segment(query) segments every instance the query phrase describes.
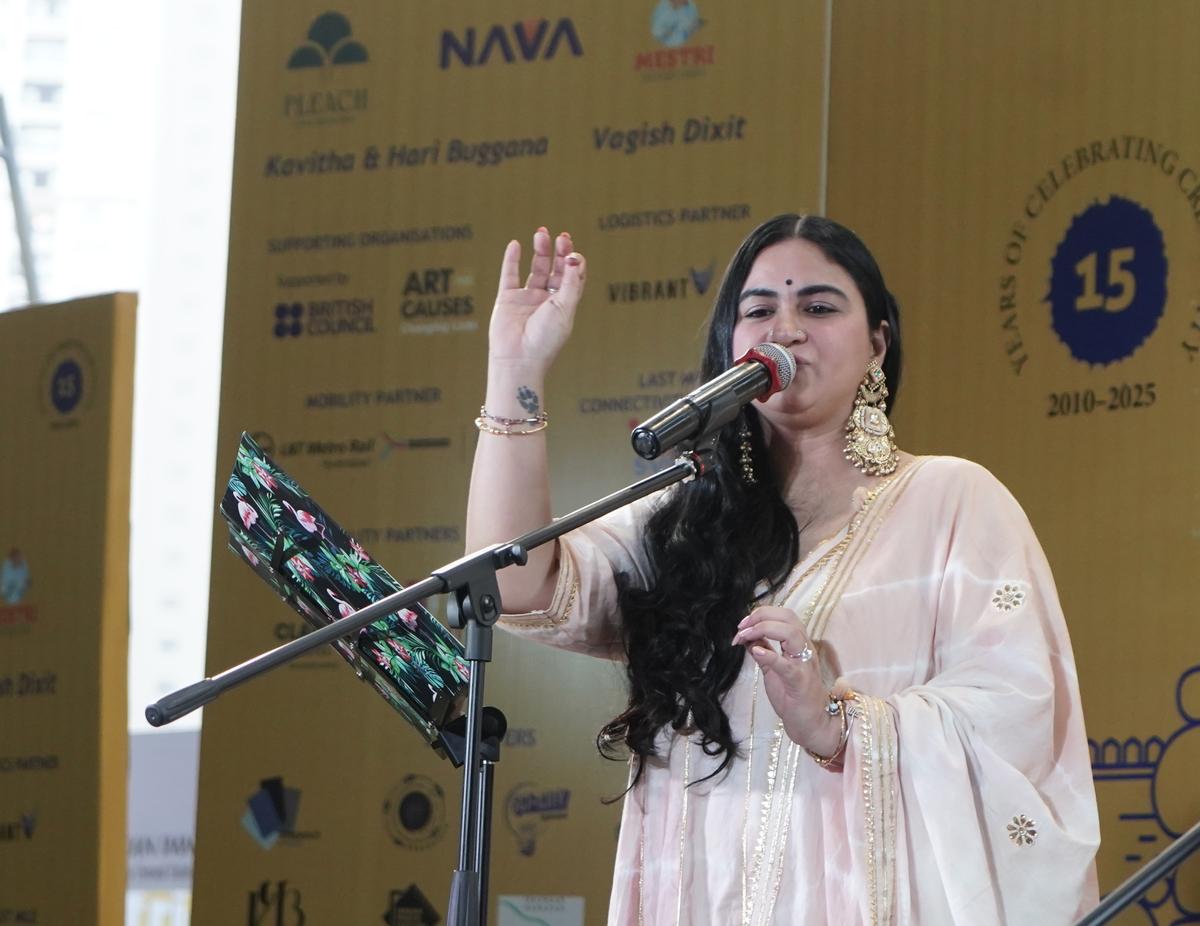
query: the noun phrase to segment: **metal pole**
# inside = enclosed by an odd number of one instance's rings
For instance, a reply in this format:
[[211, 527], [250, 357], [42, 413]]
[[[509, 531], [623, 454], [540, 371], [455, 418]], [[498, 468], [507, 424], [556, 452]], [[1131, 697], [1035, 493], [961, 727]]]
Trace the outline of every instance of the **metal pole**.
[[1077, 926], [1098, 926], [1107, 922], [1139, 898], [1156, 882], [1167, 875], [1194, 851], [1200, 848], [1200, 823], [1199, 821], [1158, 856], [1111, 892], [1098, 907], [1078, 922]]
[[30, 303], [40, 302], [40, 295], [31, 243], [31, 234], [28, 215], [22, 192], [13, 137], [7, 118], [4, 96], [0, 93], [0, 155], [6, 164], [20, 252], [28, 299]]

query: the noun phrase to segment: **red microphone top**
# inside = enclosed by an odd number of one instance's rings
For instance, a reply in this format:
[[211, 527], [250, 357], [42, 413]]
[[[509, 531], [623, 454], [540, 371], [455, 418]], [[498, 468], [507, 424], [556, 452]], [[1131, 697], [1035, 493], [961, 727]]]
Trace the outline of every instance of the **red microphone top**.
[[766, 342], [751, 349], [735, 362], [734, 366], [753, 360], [762, 364], [768, 372], [771, 380], [771, 385], [765, 392], [756, 397], [756, 401], [764, 402], [771, 396], [787, 388], [794, 378], [796, 366], [795, 359], [790, 352], [779, 345], [771, 342]]

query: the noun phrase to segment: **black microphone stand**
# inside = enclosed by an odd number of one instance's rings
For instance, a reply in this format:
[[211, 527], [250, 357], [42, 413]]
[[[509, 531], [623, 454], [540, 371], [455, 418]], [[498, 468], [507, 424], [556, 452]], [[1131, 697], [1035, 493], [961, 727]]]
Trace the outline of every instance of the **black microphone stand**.
[[[166, 695], [146, 709], [147, 721], [158, 728], [218, 698], [223, 692], [339, 638], [351, 638], [370, 623], [435, 594], [454, 593], [459, 612], [450, 622], [456, 628], [465, 627], [465, 654], [470, 665], [462, 794], [462, 817], [458, 863], [452, 881], [447, 922], [453, 926], [484, 926], [490, 826], [492, 767], [498, 758], [498, 746], [493, 760], [482, 755], [484, 668], [492, 657], [493, 626], [502, 612], [496, 572], [512, 564], [525, 565], [528, 552], [596, 519], [666, 487], [697, 478], [710, 470], [715, 453], [716, 435], [705, 434], [683, 445], [682, 453], [671, 466], [506, 543], [486, 547], [433, 571], [429, 577], [336, 621], [227, 670]], [[443, 736], [443, 743], [453, 760], [457, 751]]]

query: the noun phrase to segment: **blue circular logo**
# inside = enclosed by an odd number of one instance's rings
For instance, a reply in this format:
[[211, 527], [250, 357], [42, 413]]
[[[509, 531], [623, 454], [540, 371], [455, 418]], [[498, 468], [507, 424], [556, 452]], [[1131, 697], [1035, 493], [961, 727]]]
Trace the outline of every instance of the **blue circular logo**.
[[1115, 195], [1106, 202], [1090, 206], [1073, 220], [1052, 260], [1049, 299], [1053, 329], [1075, 359], [1089, 363], [1106, 365], [1130, 356], [1154, 332], [1165, 309], [1167, 294], [1167, 263], [1163, 236], [1149, 211], [1137, 203]]
[[66, 359], [59, 363], [55, 369], [50, 382], [50, 398], [55, 409], [60, 413], [66, 415], [73, 411], [78, 405], [83, 395], [83, 373], [79, 364], [73, 359]]

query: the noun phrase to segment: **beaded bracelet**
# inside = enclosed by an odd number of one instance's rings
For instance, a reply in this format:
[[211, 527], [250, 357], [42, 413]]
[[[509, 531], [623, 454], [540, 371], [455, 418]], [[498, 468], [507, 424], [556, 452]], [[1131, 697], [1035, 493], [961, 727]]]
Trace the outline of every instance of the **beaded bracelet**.
[[843, 754], [848, 743], [850, 726], [848, 713], [844, 699], [836, 699], [831, 697], [826, 709], [831, 715], [836, 712], [840, 715], [841, 730], [839, 744], [833, 753], [827, 757], [821, 755], [810, 749], [805, 749], [818, 765], [828, 768], [838, 761]]

